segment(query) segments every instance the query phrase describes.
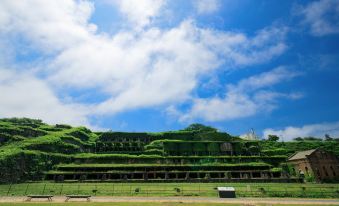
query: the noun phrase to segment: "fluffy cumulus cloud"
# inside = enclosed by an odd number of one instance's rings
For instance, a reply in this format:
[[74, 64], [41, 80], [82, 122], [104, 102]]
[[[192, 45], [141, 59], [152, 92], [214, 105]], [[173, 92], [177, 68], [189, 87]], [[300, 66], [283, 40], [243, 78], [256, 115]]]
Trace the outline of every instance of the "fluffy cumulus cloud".
[[119, 10], [124, 14], [129, 21], [134, 26], [138, 29], [140, 29], [150, 24], [155, 17], [159, 14], [159, 12], [166, 2], [166, 0], [122, 0], [124, 1], [118, 0], [107, 0], [107, 2], [109, 2], [117, 6], [118, 6]]
[[220, 4], [219, 0], [192, 0], [193, 4], [198, 14], [209, 14], [215, 12], [219, 9], [220, 5]]
[[[284, 67], [279, 67], [270, 71], [241, 80], [240, 82], [234, 85], [233, 84], [227, 85], [227, 90], [225, 93], [224, 97], [218, 97], [202, 99], [202, 98], [195, 99], [192, 107], [188, 113], [179, 115], [182, 121], [190, 121], [193, 119], [203, 119], [209, 121], [216, 121], [233, 119], [251, 116], [259, 112], [273, 110], [277, 105], [277, 100], [282, 98], [293, 99], [300, 98], [302, 95], [298, 93], [281, 93], [270, 91], [269, 87], [291, 79], [299, 75], [299, 73]], [[171, 112], [173, 113], [173, 108], [171, 108]]]
[[310, 136], [317, 137], [324, 137], [326, 133], [333, 137], [338, 137], [339, 135], [339, 122], [332, 122], [330, 123], [324, 123], [305, 125], [301, 127], [296, 127], [290, 126], [280, 130], [277, 130], [269, 128], [264, 130], [264, 137], [266, 138], [271, 134], [278, 135], [278, 136], [283, 138], [285, 142], [286, 141], [294, 139], [292, 138], [301, 137], [306, 137]]
[[198, 86], [198, 77], [218, 68], [221, 64], [227, 64], [231, 67], [236, 67], [265, 62], [285, 51], [286, 45], [278, 51], [274, 48], [284, 46], [283, 39], [285, 31], [274, 28], [265, 29], [252, 38], [240, 33], [230, 33], [198, 28], [191, 19], [183, 22], [177, 27], [167, 30], [162, 30], [155, 28], [146, 30], [137, 34], [123, 32], [111, 37], [96, 35], [91, 39], [64, 51], [53, 60], [50, 68], [51, 74], [49, 80], [59, 85], [64, 85], [82, 88], [89, 87], [100, 87], [104, 93], [109, 94], [110, 98], [98, 105], [98, 113], [114, 113], [136, 108], [160, 105], [166, 103], [180, 102], [189, 98], [192, 90]]
[[79, 1], [61, 0], [48, 2], [41, 0], [34, 0], [30, 1], [26, 0], [22, 1], [15, 1], [5, 0], [0, 2], [0, 35], [8, 34], [5, 38], [9, 38], [9, 34], [22, 35], [23, 38], [25, 38], [35, 45], [33, 46], [47, 53], [55, 52], [72, 47], [89, 39], [91, 32], [96, 30], [95, 25], [88, 23], [88, 19], [93, 11], [94, 7], [92, 3], [85, 1]]
[[298, 14], [301, 14], [304, 18], [304, 23], [309, 25], [312, 34], [316, 36], [320, 36], [332, 34], [339, 34], [339, 1], [335, 0], [321, 0], [319, 1], [315, 1], [310, 3], [304, 7], [298, 8]]
[[[38, 64], [32, 73], [32, 79], [48, 91], [47, 85], [60, 93], [65, 93], [73, 89], [80, 91], [92, 89], [108, 98], [95, 105], [87, 112], [77, 110], [74, 116], [82, 123], [85, 117], [91, 114], [112, 114], [138, 108], [174, 104], [192, 100], [191, 92], [199, 86], [199, 77], [220, 68], [223, 64], [232, 69], [266, 62], [282, 54], [287, 48], [285, 42], [286, 28], [267, 27], [259, 31], [252, 37], [240, 32], [229, 32], [197, 27], [194, 20], [185, 20], [175, 27], [166, 29], [162, 29], [152, 26], [151, 22], [159, 13], [165, 4], [164, 0], [109, 1], [114, 3], [121, 13], [125, 15], [131, 24], [139, 29], [134, 29], [118, 31], [113, 35], [98, 32], [95, 25], [88, 22], [95, 9], [95, 5], [87, 1], [60, 0], [47, 2], [43, 0], [21, 1], [2, 0], [0, 4], [0, 37], [9, 39], [14, 36], [23, 37], [29, 44], [33, 48], [41, 53], [42, 65]], [[247, 114], [255, 113], [257, 106], [255, 99], [282, 96], [282, 94], [266, 91], [258, 91], [252, 96], [239, 92], [241, 85], [235, 85], [236, 89], [229, 89], [224, 98], [196, 99], [191, 113], [192, 117], [202, 117], [212, 120], [226, 119], [238, 116], [244, 108]], [[217, 117], [203, 116], [201, 111], [210, 109], [209, 104], [213, 104], [214, 108], [221, 107], [226, 110], [235, 106], [244, 107], [227, 114], [211, 111]], [[61, 108], [66, 108], [59, 115], [64, 115], [72, 105], [64, 105], [51, 91], [49, 95], [45, 96], [45, 102], [49, 99]], [[6, 102], [2, 101], [0, 105], [3, 110], [12, 111]], [[48, 110], [43, 118], [48, 120], [50, 111]], [[32, 101], [32, 110], [39, 110]], [[22, 113], [25, 117], [33, 112]], [[266, 80], [270, 85], [272, 80]]]
[[28, 73], [20, 74], [12, 70], [4, 69], [0, 69], [0, 92], [1, 96], [0, 101], [0, 113], [2, 117], [22, 117], [39, 118], [49, 123], [64, 123], [76, 125], [90, 125], [86, 117], [88, 109], [81, 105], [61, 102], [45, 82], [38, 79]]

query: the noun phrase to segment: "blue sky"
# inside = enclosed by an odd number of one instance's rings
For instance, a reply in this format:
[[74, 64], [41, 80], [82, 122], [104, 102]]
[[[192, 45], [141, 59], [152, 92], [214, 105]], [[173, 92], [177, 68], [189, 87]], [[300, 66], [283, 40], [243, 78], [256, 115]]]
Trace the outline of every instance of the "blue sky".
[[35, 0], [20, 1], [4, 0], [0, 4], [0, 117], [25, 117], [38, 118], [50, 123], [65, 123], [75, 125], [85, 125], [95, 130], [138, 131], [161, 131], [181, 129], [192, 123], [197, 122], [212, 126], [235, 135], [245, 135], [252, 127], [260, 137], [276, 134], [287, 140], [300, 136], [315, 136], [322, 137], [326, 134], [339, 137], [339, 97], [338, 93], [339, 71], [339, 2], [335, 0], [301, 1], [260, 0], [256, 1], [206, 0], [105, 0], [89, 1], [57, 0], [53, 1]]

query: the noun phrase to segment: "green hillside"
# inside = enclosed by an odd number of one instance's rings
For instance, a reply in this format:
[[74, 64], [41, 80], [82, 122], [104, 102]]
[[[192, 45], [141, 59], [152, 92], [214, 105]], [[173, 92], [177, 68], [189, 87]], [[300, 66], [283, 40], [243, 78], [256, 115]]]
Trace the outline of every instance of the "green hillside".
[[[96, 172], [104, 172], [113, 175], [112, 170], [126, 171], [120, 166], [129, 164], [127, 168], [137, 168], [145, 171], [149, 168], [156, 168], [163, 167], [158, 172], [202, 170], [206, 179], [210, 174], [205, 171], [216, 170], [244, 170], [256, 168], [259, 170], [276, 171], [286, 159], [290, 155], [296, 151], [316, 148], [320, 147], [327, 151], [333, 152], [339, 155], [339, 147], [337, 141], [322, 141], [318, 140], [308, 141], [277, 142], [271, 141], [246, 141], [226, 133], [219, 132], [213, 128], [195, 124], [183, 130], [157, 133], [101, 132], [94, 132], [84, 127], [74, 127], [67, 125], [48, 125], [39, 120], [24, 118], [13, 118], [9, 119], [0, 119], [0, 182], [21, 182], [29, 180], [42, 180], [49, 174], [62, 174], [73, 171], [77, 175], [77, 168], [82, 168], [84, 172], [89, 167], [93, 168]], [[101, 168], [100, 171], [95, 170], [95, 168]], [[232, 151], [227, 147], [232, 146]]]

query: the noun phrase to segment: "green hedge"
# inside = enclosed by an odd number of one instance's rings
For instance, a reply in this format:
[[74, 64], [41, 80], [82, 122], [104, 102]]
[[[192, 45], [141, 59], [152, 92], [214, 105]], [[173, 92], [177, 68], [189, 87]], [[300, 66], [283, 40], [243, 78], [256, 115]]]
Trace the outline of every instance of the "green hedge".
[[35, 151], [31, 151], [25, 150], [27, 151], [16, 151], [9, 154], [4, 158], [0, 158], [0, 183], [6, 183], [11, 182], [11, 183], [27, 181], [28, 180], [40, 180], [44, 177], [44, 172], [52, 169], [53, 165], [63, 162], [70, 162], [71, 158], [67, 155], [58, 154], [50, 153], [46, 153]]
[[318, 140], [313, 141], [309, 141], [305, 140], [306, 141], [300, 141], [282, 142], [264, 141], [260, 141], [259, 143], [262, 150], [266, 150], [267, 151], [271, 150], [283, 149], [286, 151], [285, 155], [291, 155], [296, 152], [299, 151], [314, 149], [319, 148], [324, 150], [328, 152], [334, 153], [335, 155], [339, 156], [339, 145], [337, 141], [316, 141]]
[[284, 155], [289, 153], [289, 150], [282, 148], [276, 148], [278, 149], [263, 150], [261, 151], [262, 155], [270, 156], [277, 155]]

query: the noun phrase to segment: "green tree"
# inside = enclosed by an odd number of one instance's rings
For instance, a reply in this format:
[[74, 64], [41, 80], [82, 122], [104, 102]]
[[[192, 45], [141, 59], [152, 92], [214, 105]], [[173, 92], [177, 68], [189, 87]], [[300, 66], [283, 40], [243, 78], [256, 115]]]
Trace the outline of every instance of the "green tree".
[[305, 140], [312, 141], [322, 141], [322, 139], [320, 138], [318, 138], [310, 136], [311, 137], [306, 137], [302, 138]]
[[329, 134], [325, 134], [325, 141], [332, 141], [333, 140], [332, 136], [331, 138]]
[[305, 140], [301, 137], [297, 137], [297, 138], [292, 139], [295, 141], [301, 141]]
[[273, 141], [277, 142], [279, 139], [280, 138], [276, 135], [268, 135], [268, 141]]
[[203, 125], [204, 124], [195, 123], [188, 126], [188, 127], [183, 130], [186, 131], [193, 131], [208, 132], [217, 132], [217, 129], [212, 127]]

